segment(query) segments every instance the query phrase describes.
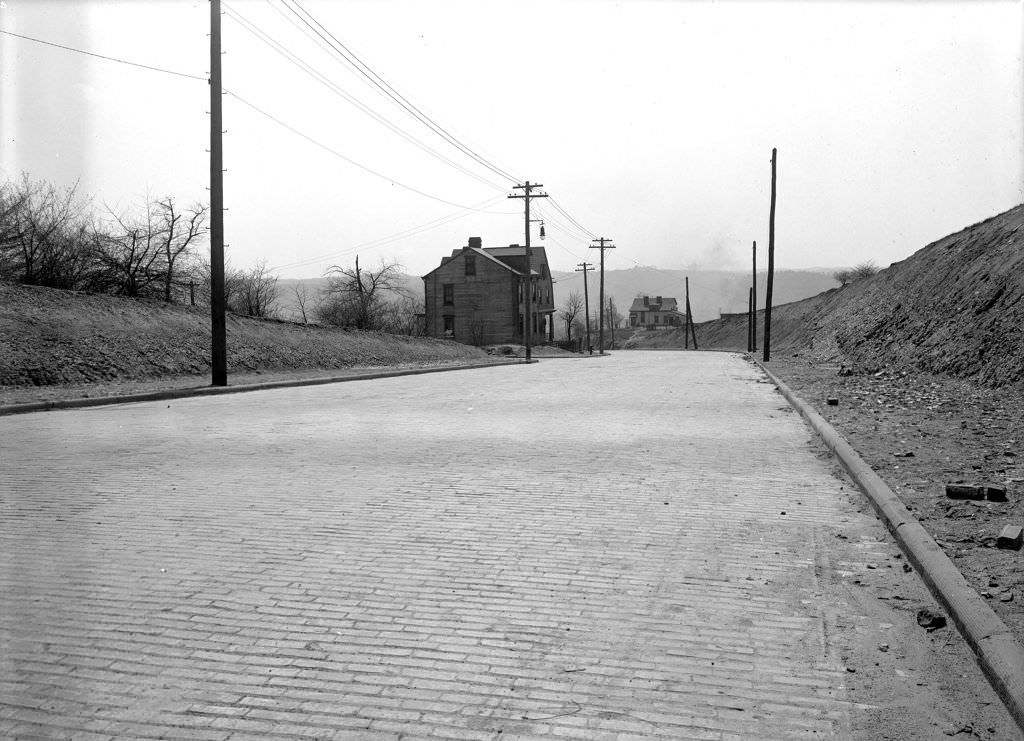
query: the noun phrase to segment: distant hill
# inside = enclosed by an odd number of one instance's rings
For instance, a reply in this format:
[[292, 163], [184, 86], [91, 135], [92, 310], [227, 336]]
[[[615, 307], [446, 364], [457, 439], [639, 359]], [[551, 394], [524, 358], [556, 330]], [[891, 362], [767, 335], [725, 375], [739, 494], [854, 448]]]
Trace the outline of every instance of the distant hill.
[[[796, 353], [845, 364], [856, 370], [911, 369], [970, 379], [993, 387], [1024, 383], [1024, 204], [935, 242], [872, 276], [808, 299], [772, 308], [772, 352]], [[746, 349], [746, 322], [741, 316], [696, 326], [701, 348]], [[645, 340], [672, 343], [671, 333], [647, 332], [630, 340], [636, 346], [646, 346]], [[759, 336], [763, 335], [763, 312], [759, 319]], [[676, 343], [682, 345], [681, 332]]]

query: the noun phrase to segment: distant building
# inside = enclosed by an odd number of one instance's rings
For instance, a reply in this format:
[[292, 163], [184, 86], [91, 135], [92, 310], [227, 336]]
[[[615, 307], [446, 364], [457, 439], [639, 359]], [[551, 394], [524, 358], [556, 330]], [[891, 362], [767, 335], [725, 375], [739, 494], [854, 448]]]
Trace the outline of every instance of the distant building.
[[629, 311], [629, 326], [634, 327], [645, 327], [649, 329], [680, 327], [685, 326], [685, 313], [681, 313], [678, 308], [678, 303], [675, 298], [658, 296], [654, 297], [643, 295], [634, 299]]
[[[451, 255], [442, 259], [440, 266], [423, 277], [425, 297], [425, 335], [450, 338], [467, 344], [482, 345], [524, 342], [523, 325], [524, 310], [523, 291], [526, 281], [526, 248], [517, 244], [504, 247], [484, 248], [480, 237], [471, 237], [468, 246], [453, 251]], [[553, 285], [545, 250], [541, 247], [531, 247], [530, 283], [533, 291], [532, 316], [532, 341], [539, 343], [554, 340], [554, 308]]]

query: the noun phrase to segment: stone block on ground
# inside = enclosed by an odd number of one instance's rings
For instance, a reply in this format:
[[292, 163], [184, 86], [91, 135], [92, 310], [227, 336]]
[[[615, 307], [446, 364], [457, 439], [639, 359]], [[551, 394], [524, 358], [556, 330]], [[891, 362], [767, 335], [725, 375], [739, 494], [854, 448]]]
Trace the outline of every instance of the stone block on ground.
[[985, 499], [986, 493], [986, 488], [982, 486], [962, 484], [946, 484], [945, 491], [946, 497], [952, 499], [975, 500], [981, 500]]
[[1003, 529], [997, 539], [997, 546], [998, 548], [1019, 550], [1024, 542], [1024, 530], [1021, 526], [1013, 525], [1006, 525]]
[[988, 485], [985, 487], [986, 497], [989, 501], [998, 502], [1007, 502], [1007, 496], [1005, 487]]

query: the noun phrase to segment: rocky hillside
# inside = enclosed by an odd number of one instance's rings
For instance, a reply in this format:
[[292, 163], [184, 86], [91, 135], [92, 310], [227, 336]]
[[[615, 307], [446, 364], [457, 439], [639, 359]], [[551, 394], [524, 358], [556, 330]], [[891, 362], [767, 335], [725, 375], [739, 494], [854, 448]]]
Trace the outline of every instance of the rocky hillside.
[[[1024, 204], [930, 244], [909, 257], [872, 276], [801, 301], [774, 307], [772, 315], [772, 347], [773, 353], [798, 353], [864, 370], [886, 368], [914, 370], [974, 380], [989, 387], [1024, 383]], [[746, 317], [732, 317], [696, 325], [701, 348], [746, 349]], [[645, 332], [632, 339], [631, 346], [682, 346], [682, 334]], [[763, 337], [763, 311], [759, 318], [759, 337]]]
[[[211, 333], [208, 310], [179, 305], [0, 283], [0, 387], [44, 386], [130, 379], [134, 380], [209, 374]], [[447, 341], [387, 335], [246, 318], [229, 314], [227, 318], [228, 372], [324, 369], [441, 363], [487, 358], [484, 350]]]

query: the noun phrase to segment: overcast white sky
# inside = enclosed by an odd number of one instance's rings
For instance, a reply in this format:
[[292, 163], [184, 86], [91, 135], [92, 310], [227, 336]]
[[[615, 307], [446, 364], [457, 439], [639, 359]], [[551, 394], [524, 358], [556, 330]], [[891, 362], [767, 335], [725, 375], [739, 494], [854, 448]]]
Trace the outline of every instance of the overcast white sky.
[[[615, 240], [606, 267], [746, 267], [752, 239], [767, 247], [771, 149], [779, 148], [776, 254], [778, 268], [843, 266], [870, 259], [883, 266], [908, 256], [930, 241], [1023, 202], [1022, 2], [779, 2], [415, 1], [223, 0], [224, 87], [320, 144], [315, 144], [228, 95], [224, 98], [226, 238], [231, 264], [242, 268], [263, 259], [283, 277], [317, 277], [330, 265], [397, 260], [412, 274], [424, 274], [473, 235], [489, 246], [523, 242], [523, 202], [505, 199], [514, 183], [472, 160], [408, 115], [313, 40], [290, 8], [303, 8], [387, 82], [461, 142], [515, 178], [536, 182], [589, 233], [583, 233], [544, 200], [533, 202], [546, 221], [546, 249], [556, 270], [598, 257], [588, 246], [593, 235]], [[153, 196], [172, 195], [185, 202], [208, 199], [209, 89], [206, 82], [107, 61], [0, 34], [0, 175], [14, 178], [22, 171], [63, 185], [75, 181], [98, 202], [124, 208]], [[209, 3], [186, 0], [1, 0], [0, 30], [202, 78], [209, 70]], [[410, 143], [342, 97], [338, 88], [449, 160], [491, 184], [469, 176]], [[331, 90], [246, 29], [243, 18], [329, 80]]]

